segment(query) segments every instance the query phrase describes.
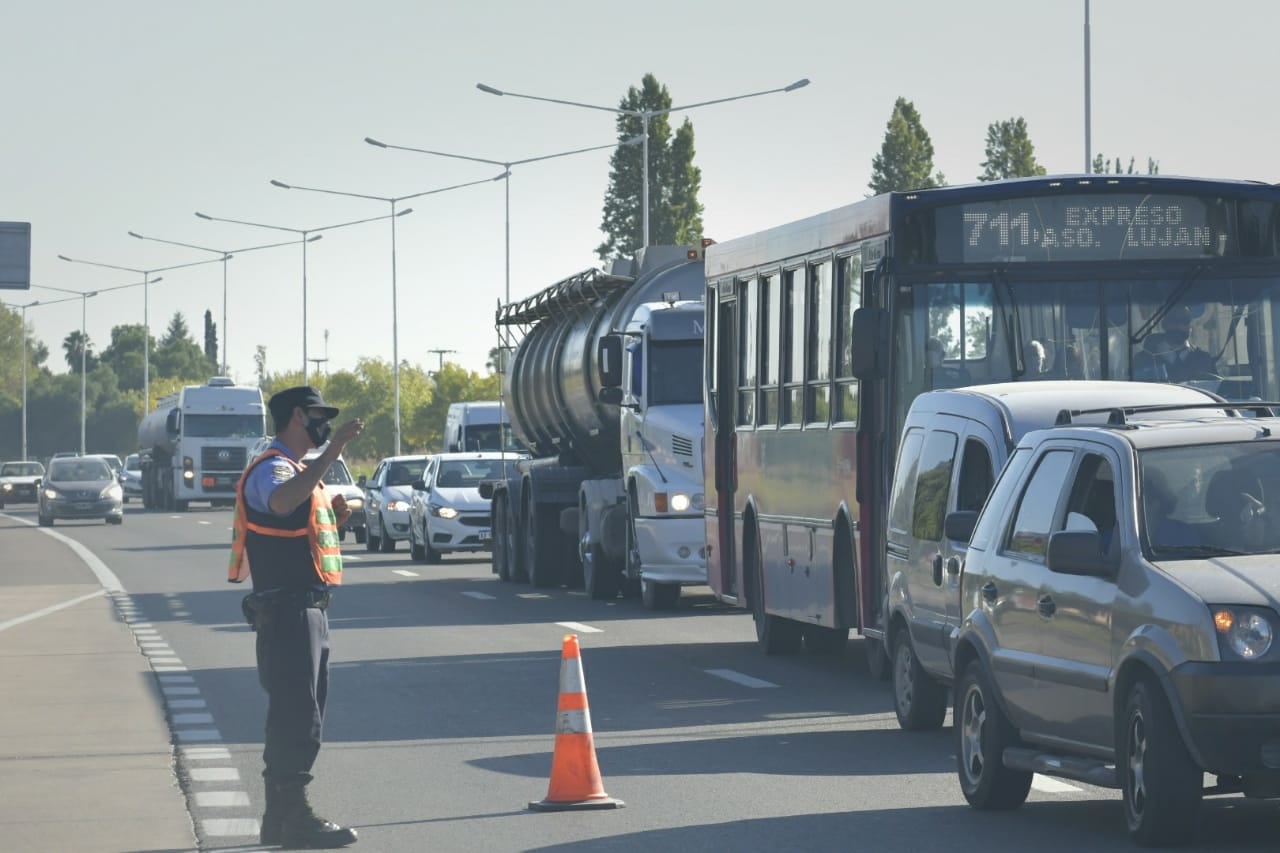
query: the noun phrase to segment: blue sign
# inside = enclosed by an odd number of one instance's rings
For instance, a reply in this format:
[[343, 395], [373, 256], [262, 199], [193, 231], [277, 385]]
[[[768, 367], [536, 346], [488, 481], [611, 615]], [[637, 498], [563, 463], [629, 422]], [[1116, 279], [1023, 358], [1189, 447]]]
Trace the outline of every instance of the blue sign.
[[0, 222], [0, 289], [15, 289], [26, 290], [30, 288], [31, 229], [30, 223], [20, 222]]

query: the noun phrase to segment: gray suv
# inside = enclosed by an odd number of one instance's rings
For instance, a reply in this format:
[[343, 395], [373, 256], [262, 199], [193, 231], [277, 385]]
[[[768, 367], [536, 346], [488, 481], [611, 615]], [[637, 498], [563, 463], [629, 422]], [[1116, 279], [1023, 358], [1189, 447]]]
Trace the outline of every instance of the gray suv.
[[[946, 517], [947, 535], [969, 542], [960, 584], [962, 622], [954, 636], [958, 776], [964, 796], [977, 809], [1009, 809], [1022, 804], [1036, 772], [1122, 789], [1126, 821], [1135, 842], [1166, 847], [1193, 840], [1202, 795], [1236, 793], [1263, 798], [1280, 797], [1280, 601], [1280, 418], [1224, 416], [1171, 420], [1154, 417], [1159, 407], [1144, 408], [1142, 420], [1131, 418], [1136, 409], [1114, 410], [1109, 426], [1065, 426], [1029, 433], [1013, 452], [981, 513], [955, 512]], [[1204, 787], [1205, 772], [1216, 775], [1216, 785]]]

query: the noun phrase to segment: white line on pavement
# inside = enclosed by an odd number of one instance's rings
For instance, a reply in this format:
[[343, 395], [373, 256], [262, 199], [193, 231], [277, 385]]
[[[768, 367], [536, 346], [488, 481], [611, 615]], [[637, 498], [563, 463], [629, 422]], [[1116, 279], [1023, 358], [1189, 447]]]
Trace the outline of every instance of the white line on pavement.
[[517, 597], [528, 600], [549, 599], [551, 596], [547, 594], [537, 593], [518, 593]]
[[93, 598], [100, 598], [103, 594], [102, 590], [91, 593], [66, 601], [42, 609], [4, 622], [0, 622], [0, 631], [25, 623], [73, 606]]
[[752, 688], [775, 688], [779, 685], [743, 674], [732, 670], [724, 669], [709, 669], [704, 671], [710, 675], [736, 683], [740, 685]]
[[165, 686], [161, 688], [163, 694], [167, 696], [185, 696], [198, 695], [200, 691], [198, 688], [191, 686]]
[[214, 768], [194, 768], [190, 770], [190, 778], [197, 782], [222, 782], [239, 781], [240, 777], [238, 769], [232, 767], [218, 767]]
[[168, 517], [171, 519], [180, 519], [183, 517], [180, 515], [172, 515]]
[[393, 573], [399, 575], [409, 577], [419, 577], [418, 573], [411, 571], [398, 569], [393, 571]]
[[213, 808], [238, 807], [250, 805], [247, 793], [240, 791], [208, 791], [206, 792], [195, 792], [195, 802], [198, 807]]
[[190, 710], [207, 708], [206, 702], [201, 699], [174, 699], [167, 702], [168, 707], [173, 710], [186, 709]]
[[602, 633], [603, 629], [576, 622], [557, 622], [556, 625], [560, 626], [572, 631], [576, 631], [582, 633]]
[[479, 600], [495, 600], [495, 596], [490, 595], [482, 592], [474, 591], [465, 591], [461, 593], [464, 596]]
[[211, 837], [228, 837], [257, 836], [261, 832], [258, 819], [242, 818], [234, 819], [203, 819], [201, 824], [204, 835]]
[[174, 725], [195, 724], [205, 725], [212, 724], [213, 718], [211, 714], [207, 713], [179, 713], [173, 715], [173, 721]]
[[343, 561], [361, 561], [363, 558], [355, 555], [343, 554]]
[[221, 733], [217, 729], [211, 728], [203, 728], [201, 729], [177, 729], [174, 733], [179, 741], [188, 742], [197, 742], [222, 741]]
[[1039, 774], [1035, 774], [1032, 779], [1031, 787], [1036, 790], [1046, 793], [1059, 793], [1080, 792], [1082, 789], [1074, 785], [1046, 776]]
[[224, 747], [199, 747], [191, 746], [189, 747], [181, 747], [180, 750], [184, 758], [188, 760], [230, 760], [230, 750]]

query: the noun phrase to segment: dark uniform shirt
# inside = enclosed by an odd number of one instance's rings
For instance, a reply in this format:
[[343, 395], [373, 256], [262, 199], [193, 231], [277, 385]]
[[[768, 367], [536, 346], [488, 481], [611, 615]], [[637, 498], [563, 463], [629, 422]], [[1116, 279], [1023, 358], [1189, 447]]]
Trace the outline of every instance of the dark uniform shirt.
[[[264, 536], [249, 532], [246, 543], [254, 590], [259, 591], [278, 589], [303, 590], [320, 586], [315, 570], [308, 537], [304, 535], [289, 538]], [[288, 515], [277, 514], [270, 509], [270, 498], [275, 489], [296, 475], [296, 469], [284, 458], [272, 457], [254, 465], [244, 485], [245, 511], [248, 522], [255, 525], [293, 531], [307, 529], [313, 502], [310, 497]], [[277, 440], [270, 445], [292, 459], [296, 459], [284, 444]]]

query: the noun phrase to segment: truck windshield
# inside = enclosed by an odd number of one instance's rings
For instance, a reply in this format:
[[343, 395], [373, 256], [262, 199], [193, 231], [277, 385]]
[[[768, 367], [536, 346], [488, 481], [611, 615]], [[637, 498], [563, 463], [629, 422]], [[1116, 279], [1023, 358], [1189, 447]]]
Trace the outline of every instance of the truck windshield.
[[1206, 557], [1239, 554], [1273, 553], [1280, 548], [1280, 523], [1271, 507], [1280, 491], [1280, 445], [1273, 441], [1253, 441], [1246, 443], [1222, 443], [1146, 449], [1138, 452], [1143, 492], [1142, 499], [1144, 538], [1155, 560], [1202, 559]]
[[701, 340], [679, 340], [675, 341], [652, 341], [649, 347], [647, 406], [664, 405], [690, 404], [703, 405], [701, 369], [691, 369], [692, 366], [701, 365], [703, 358], [703, 346]]
[[261, 414], [242, 415], [220, 414], [189, 414], [183, 416], [182, 423], [183, 435], [193, 438], [259, 438], [265, 435], [264, 418]]

